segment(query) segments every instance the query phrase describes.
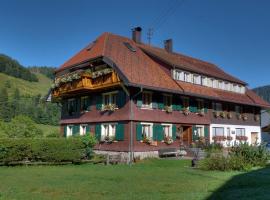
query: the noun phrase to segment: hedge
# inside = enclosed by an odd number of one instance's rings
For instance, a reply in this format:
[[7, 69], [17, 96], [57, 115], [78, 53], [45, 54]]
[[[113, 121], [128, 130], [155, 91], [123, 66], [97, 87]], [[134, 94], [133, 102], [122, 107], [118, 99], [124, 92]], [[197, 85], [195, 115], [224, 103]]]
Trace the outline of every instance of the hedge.
[[93, 147], [94, 143], [86, 144], [85, 138], [77, 137], [79, 138], [67, 138], [69, 139], [61, 138], [53, 138], [31, 139], [24, 138], [16, 139], [0, 139], [0, 163], [7, 165], [10, 163], [15, 162], [29, 161], [32, 162], [53, 162], [57, 163], [62, 162], [77, 162], [85, 158], [89, 158], [89, 147]]

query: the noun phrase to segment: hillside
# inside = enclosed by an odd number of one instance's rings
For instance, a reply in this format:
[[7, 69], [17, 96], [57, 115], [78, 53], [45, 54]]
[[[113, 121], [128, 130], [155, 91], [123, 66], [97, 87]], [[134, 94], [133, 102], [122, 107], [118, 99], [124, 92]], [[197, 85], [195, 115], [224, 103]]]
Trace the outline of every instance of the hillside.
[[0, 88], [4, 88], [5, 87], [7, 89], [9, 96], [14, 92], [17, 87], [21, 95], [31, 96], [35, 96], [39, 94], [40, 94], [43, 96], [47, 94], [52, 82], [52, 80], [46, 76], [42, 74], [38, 73], [35, 73], [36, 77], [38, 78], [38, 82], [32, 82], [24, 80], [20, 78], [16, 78], [5, 74], [4, 73], [0, 73]]
[[265, 100], [269, 102], [270, 104], [270, 85], [265, 86], [259, 87], [253, 89], [254, 93], [255, 92], [261, 97]]

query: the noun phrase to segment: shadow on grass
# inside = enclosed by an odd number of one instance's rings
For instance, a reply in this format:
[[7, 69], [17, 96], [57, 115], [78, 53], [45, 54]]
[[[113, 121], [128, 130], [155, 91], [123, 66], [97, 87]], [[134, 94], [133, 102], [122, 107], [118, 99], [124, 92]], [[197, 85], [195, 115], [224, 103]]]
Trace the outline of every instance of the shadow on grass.
[[205, 199], [208, 200], [215, 200], [226, 199], [231, 200], [238, 199], [236, 200], [242, 199], [244, 200], [249, 199], [256, 200], [258, 199], [263, 200], [270, 199], [270, 166], [263, 168], [249, 172], [243, 173], [235, 176], [228, 181], [222, 186], [215, 191], [214, 191], [212, 195]]

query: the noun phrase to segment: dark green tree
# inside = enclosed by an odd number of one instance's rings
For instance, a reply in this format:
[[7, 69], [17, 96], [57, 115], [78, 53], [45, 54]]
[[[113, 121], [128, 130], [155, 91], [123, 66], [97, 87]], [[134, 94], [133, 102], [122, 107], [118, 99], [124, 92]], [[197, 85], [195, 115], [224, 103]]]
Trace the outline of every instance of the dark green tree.
[[0, 119], [4, 120], [6, 122], [10, 121], [11, 117], [9, 101], [8, 100], [8, 94], [6, 88], [2, 88], [0, 92]]

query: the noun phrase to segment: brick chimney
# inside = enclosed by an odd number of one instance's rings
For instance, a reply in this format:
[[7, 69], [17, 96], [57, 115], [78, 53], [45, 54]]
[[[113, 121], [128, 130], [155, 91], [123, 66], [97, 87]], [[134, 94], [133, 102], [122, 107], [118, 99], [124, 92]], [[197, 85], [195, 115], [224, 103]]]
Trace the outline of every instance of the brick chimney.
[[141, 34], [142, 28], [140, 27], [136, 27], [132, 29], [132, 40], [136, 42], [137, 43], [141, 43]]
[[168, 39], [164, 41], [164, 48], [167, 52], [172, 53], [173, 51], [173, 43], [172, 39]]

